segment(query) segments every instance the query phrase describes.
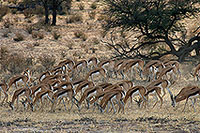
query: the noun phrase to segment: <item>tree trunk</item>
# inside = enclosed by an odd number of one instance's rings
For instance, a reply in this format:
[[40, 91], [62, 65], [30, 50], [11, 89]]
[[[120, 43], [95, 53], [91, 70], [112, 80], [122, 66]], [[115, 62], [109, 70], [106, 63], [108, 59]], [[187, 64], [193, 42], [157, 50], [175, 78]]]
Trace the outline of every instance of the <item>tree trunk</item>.
[[57, 4], [55, 0], [53, 0], [53, 2], [52, 9], [53, 7], [52, 12], [52, 17], [53, 15], [52, 21], [52, 25], [56, 25], [56, 21], [57, 11]]
[[45, 6], [45, 24], [48, 24], [49, 22], [49, 13], [48, 6]]

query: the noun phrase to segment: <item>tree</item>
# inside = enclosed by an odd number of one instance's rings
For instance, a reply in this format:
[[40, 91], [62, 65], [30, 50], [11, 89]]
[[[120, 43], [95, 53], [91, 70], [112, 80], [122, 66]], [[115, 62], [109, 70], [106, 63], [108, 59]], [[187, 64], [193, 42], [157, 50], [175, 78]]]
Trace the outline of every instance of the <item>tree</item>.
[[67, 2], [66, 3], [71, 5], [71, 1], [73, 0], [52, 0], [52, 17], [53, 15], [52, 21], [52, 25], [56, 25], [56, 20], [57, 12], [59, 8], [63, 2]]
[[26, 3], [30, 4], [34, 4], [38, 5], [36, 4], [42, 5], [45, 11], [45, 24], [48, 24], [49, 22], [49, 13], [52, 9], [52, 25], [56, 25], [56, 21], [57, 13], [63, 2], [66, 2], [67, 3], [66, 7], [67, 5], [67, 9], [70, 9], [71, 3], [72, 0], [24, 0], [25, 3], [28, 4]]
[[[103, 42], [117, 50], [118, 56], [133, 57], [139, 57], [149, 59], [157, 59], [165, 55], [171, 54], [177, 56], [179, 61], [183, 61], [194, 49], [196, 51], [196, 55], [199, 55], [200, 45], [200, 38], [199, 33], [192, 37], [188, 39], [186, 36], [187, 31], [185, 26], [182, 20], [188, 19], [195, 18], [200, 10], [198, 4], [200, 3], [199, 0], [103, 0], [107, 6], [103, 14], [107, 14], [109, 19], [107, 19], [103, 25], [106, 31], [110, 31], [117, 30], [121, 32], [131, 32], [135, 33], [137, 40], [128, 44], [122, 45], [118, 43], [114, 43], [112, 36], [110, 42]], [[147, 47], [154, 47], [154, 49], [158, 49], [160, 46], [160, 51], [153, 50], [146, 53], [142, 50]]]

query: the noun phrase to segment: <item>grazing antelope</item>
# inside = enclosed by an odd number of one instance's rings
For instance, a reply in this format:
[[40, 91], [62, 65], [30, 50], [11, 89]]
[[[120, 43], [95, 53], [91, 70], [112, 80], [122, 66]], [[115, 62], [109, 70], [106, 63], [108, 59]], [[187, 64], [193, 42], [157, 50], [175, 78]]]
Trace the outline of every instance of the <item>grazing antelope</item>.
[[52, 73], [54, 75], [61, 74], [65, 74], [66, 72], [66, 66], [61, 64], [57, 66], [52, 69], [50, 73]]
[[17, 85], [19, 82], [23, 82], [25, 86], [28, 86], [28, 82], [30, 81], [30, 77], [28, 77], [25, 75], [18, 75], [16, 76], [11, 78], [8, 84], [8, 88], [7, 91], [9, 91], [9, 88], [14, 84], [16, 88], [17, 89], [18, 89]]
[[94, 87], [90, 87], [86, 88], [78, 103], [79, 109], [80, 112], [82, 102], [85, 100], [86, 100], [87, 106], [88, 110], [90, 105], [90, 100], [94, 98], [95, 95], [96, 97], [96, 94], [102, 92], [103, 90], [103, 88], [99, 86], [92, 86]]
[[2, 102], [1, 101], [2, 106], [5, 100], [7, 104], [8, 102], [8, 96], [7, 92], [8, 86], [5, 81], [4, 79], [2, 83], [0, 83], [0, 99], [1, 97], [1, 90], [4, 94], [4, 98]]
[[169, 93], [169, 86], [171, 86], [170, 82], [168, 80], [164, 79], [159, 79], [157, 80], [156, 80], [150, 83], [146, 88], [148, 91], [148, 88], [155, 86], [160, 87], [163, 93], [163, 95], [161, 97], [163, 98], [166, 94], [165, 89], [167, 89]]
[[170, 61], [166, 63], [163, 63], [165, 67], [170, 66], [175, 67], [177, 72], [178, 72], [179, 76], [179, 79], [181, 77], [180, 64], [178, 61]]
[[158, 67], [163, 63], [161, 61], [157, 60], [152, 60], [150, 61], [146, 64], [144, 68], [143, 75], [147, 76], [147, 80], [150, 81], [154, 80], [156, 77], [156, 73], [158, 72], [158, 68], [156, 67]]
[[72, 89], [73, 87], [72, 83], [67, 81], [63, 81], [65, 82], [61, 82], [57, 87], [54, 87], [53, 91], [55, 92], [59, 90], [60, 89]]
[[114, 65], [113, 70], [114, 73], [116, 78], [117, 78], [117, 74], [119, 73], [117, 73], [119, 68], [123, 63], [125, 60], [121, 59], [122, 60], [116, 60]]
[[162, 78], [169, 80], [174, 78], [172, 77], [174, 73], [175, 76], [177, 74], [176, 69], [176, 68], [172, 66], [169, 66], [164, 68], [159, 72], [157, 74], [157, 79], [164, 79]]
[[111, 85], [113, 84], [105, 83], [107, 84], [102, 86], [98, 85], [104, 90], [102, 91], [97, 91], [99, 92], [95, 94], [97, 95], [90, 101], [90, 104], [95, 104], [97, 100], [102, 98], [106, 93], [112, 91], [113, 90], [122, 89], [119, 85], [115, 84]]
[[81, 83], [77, 86], [77, 87], [75, 91], [76, 96], [81, 90], [81, 96], [82, 94], [86, 88], [93, 87], [94, 85], [94, 83], [90, 81], [85, 81]]
[[[148, 100], [148, 95], [154, 93], [152, 94], [156, 94], [159, 98], [161, 103], [160, 106], [161, 109], [163, 102], [163, 100], [161, 96], [161, 88], [157, 86], [153, 86], [145, 89], [147, 89], [147, 90], [144, 96], [147, 98], [147, 102]], [[158, 100], [156, 96], [155, 95], [156, 100], [155, 105], [154, 103], [153, 108], [155, 107], [158, 102]]]
[[194, 72], [190, 74], [194, 77], [194, 81], [196, 76], [197, 80], [198, 81], [199, 81], [200, 75], [200, 64], [198, 64], [195, 68]]
[[118, 69], [116, 68], [113, 69], [118, 70], [116, 71], [119, 76], [121, 74], [123, 80], [124, 78], [125, 77], [123, 72], [125, 68], [129, 62], [134, 61], [131, 59], [127, 59], [129, 60], [124, 60], [121, 64], [119, 67], [118, 65]]
[[98, 58], [94, 57], [90, 57], [92, 58], [89, 58], [88, 63], [87, 63], [89, 67], [90, 63], [92, 67], [93, 68], [97, 67], [97, 65], [99, 62]]
[[41, 108], [38, 110], [42, 110], [41, 109], [43, 110], [43, 101], [44, 98], [48, 98], [51, 102], [53, 102], [51, 98], [53, 94], [53, 91], [45, 87], [45, 88], [41, 90], [41, 91], [37, 93], [34, 100], [32, 104], [33, 108], [33, 112], [34, 110], [34, 109], [36, 102], [40, 101], [41, 103]]
[[96, 68], [92, 69], [94, 70], [89, 71], [89, 73], [87, 74], [85, 79], [88, 80], [90, 76], [91, 78], [92, 82], [93, 80], [93, 75], [100, 74], [102, 75], [104, 80], [108, 78], [106, 78], [106, 73], [105, 69], [104, 69], [100, 67]]
[[45, 71], [47, 72], [42, 73], [39, 78], [39, 83], [41, 83], [47, 76], [51, 75], [50, 71]]
[[72, 69], [75, 64], [73, 60], [69, 59], [67, 59], [65, 60], [60, 62], [58, 65], [62, 65], [67, 67], [68, 69]]
[[131, 88], [126, 92], [126, 93], [125, 97], [123, 101], [124, 101], [124, 104], [126, 104], [129, 98], [135, 96], [139, 95], [142, 100], [145, 101], [146, 101], [145, 94], [146, 94], [146, 90], [144, 86], [135, 86]]
[[[59, 99], [63, 99], [64, 96], [65, 97], [70, 98], [68, 99], [72, 102], [71, 109], [70, 107], [69, 112], [72, 108], [74, 103], [75, 104], [77, 104], [76, 105], [79, 109], [78, 104], [78, 100], [74, 97], [75, 93], [74, 95], [74, 90], [71, 88], [67, 88], [63, 89], [59, 89], [53, 94], [52, 99], [52, 104], [51, 111], [53, 111], [54, 113], [55, 109], [55, 108]], [[63, 103], [65, 107], [65, 111], [66, 109], [67, 111], [66, 106], [64, 102], [64, 99], [63, 102]], [[74, 102], [75, 99], [76, 103]]]
[[119, 88], [120, 89], [115, 89], [108, 91], [110, 92], [105, 93], [105, 94], [102, 99], [99, 106], [100, 106], [100, 111], [103, 112], [104, 112], [105, 109], [108, 104], [107, 111], [107, 113], [109, 109], [109, 105], [108, 103], [110, 102], [114, 111], [115, 114], [116, 112], [116, 110], [114, 104], [114, 100], [119, 106], [118, 113], [119, 113], [121, 109], [123, 113], [124, 111], [124, 107], [123, 98], [124, 94], [123, 90]]
[[200, 97], [200, 88], [197, 86], [187, 86], [183, 88], [182, 88], [180, 92], [175, 96], [173, 96], [173, 95], [170, 91], [170, 97], [172, 102], [172, 106], [174, 107], [176, 106], [176, 102], [177, 103], [186, 99], [186, 100], [183, 111], [185, 110], [186, 105], [188, 101], [188, 99], [191, 99], [194, 110], [195, 111], [196, 111], [195, 106], [192, 100], [193, 98]]
[[131, 70], [135, 69], [135, 72], [138, 72], [141, 79], [143, 78], [143, 77], [142, 73], [144, 68], [144, 61], [140, 59], [134, 59], [132, 60], [126, 64], [125, 68], [124, 69], [124, 73], [127, 73], [131, 68]]
[[106, 59], [108, 60], [104, 60], [98, 63], [97, 66], [98, 67], [100, 67], [104, 69], [105, 71], [106, 69], [106, 73], [108, 77], [111, 77], [113, 72], [114, 72], [113, 69], [115, 62], [114, 60]]
[[[77, 61], [73, 67], [72, 69], [71, 69], [73, 74], [76, 73], [80, 73], [82, 70], [82, 73], [85, 67], [88, 71], [87, 61], [85, 60], [79, 60], [81, 61]], [[78, 70], [79, 67], [79, 72]]]
[[31, 92], [30, 96], [33, 98], [35, 98], [35, 97], [37, 94], [38, 93], [42, 91], [42, 90], [46, 90], [46, 88], [50, 87], [50, 85], [45, 83], [40, 83], [42, 84], [38, 84], [34, 86], [30, 87]]
[[30, 97], [31, 93], [31, 90], [28, 88], [19, 88], [21, 89], [17, 89], [14, 93], [12, 97], [12, 99], [10, 103], [9, 101], [9, 105], [13, 111], [14, 109], [14, 103], [17, 98], [17, 110], [18, 108], [19, 98], [23, 96], [25, 96], [27, 100], [27, 101], [33, 110], [32, 105], [32, 98]]

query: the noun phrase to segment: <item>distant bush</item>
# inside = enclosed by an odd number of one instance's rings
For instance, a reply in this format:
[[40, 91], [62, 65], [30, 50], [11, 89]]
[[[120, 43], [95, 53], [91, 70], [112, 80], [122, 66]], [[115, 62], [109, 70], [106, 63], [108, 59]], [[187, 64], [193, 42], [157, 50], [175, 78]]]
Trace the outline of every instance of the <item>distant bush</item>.
[[44, 38], [44, 34], [43, 33], [38, 31], [34, 31], [33, 33], [32, 31], [32, 37], [34, 38], [43, 39]]
[[84, 10], [85, 7], [83, 3], [79, 3], [78, 6], [80, 10]]
[[82, 31], [77, 31], [75, 32], [74, 33], [75, 37], [80, 38], [84, 41], [88, 40], [87, 39], [87, 35]]
[[91, 19], [95, 19], [96, 13], [95, 11], [90, 11], [92, 12], [88, 12], [88, 14], [90, 18]]
[[29, 34], [32, 34], [33, 28], [34, 30], [33, 26], [28, 26], [27, 25], [26, 30]]
[[89, 6], [93, 9], [96, 9], [97, 8], [97, 4], [98, 3], [94, 2]]
[[[28, 67], [32, 66], [33, 62], [32, 64], [32, 60], [34, 59], [25, 57], [24, 56], [23, 54], [19, 54], [15, 53], [10, 55], [8, 52], [7, 53], [6, 57], [3, 57], [1, 61], [2, 69], [4, 71], [9, 71], [12, 75], [14, 74], [18, 74], [20, 73]], [[2, 48], [1, 51], [2, 53]]]
[[81, 22], [83, 21], [82, 15], [80, 14], [71, 14], [73, 15], [69, 15], [66, 19], [66, 23], [70, 23]]
[[48, 55], [44, 56], [40, 56], [39, 59], [40, 63], [47, 69], [45, 70], [50, 70], [53, 66], [55, 63], [55, 58], [50, 56], [46, 56]]
[[3, 33], [2, 37], [8, 37], [8, 34], [12, 32], [9, 30], [5, 30]]
[[92, 43], [96, 45], [99, 44], [99, 40], [95, 37], [93, 38], [92, 39]]
[[0, 6], [0, 22], [4, 16], [11, 11], [10, 10], [8, 7], [4, 6]]
[[24, 35], [23, 35], [20, 33], [16, 33], [14, 38], [12, 39], [15, 41], [20, 42], [18, 41], [23, 41], [24, 39]]
[[52, 32], [53, 37], [56, 41], [57, 40], [62, 36], [59, 34], [58, 34], [55, 30], [54, 32]]
[[36, 6], [35, 11], [34, 9], [34, 14], [41, 16], [45, 15], [44, 14], [44, 8], [41, 6]]
[[10, 28], [11, 24], [12, 25], [9, 19], [4, 20], [4, 23], [3, 24], [5, 28]]
[[34, 14], [34, 10], [29, 8], [28, 8], [24, 10], [23, 13], [25, 17], [25, 18], [29, 18], [33, 16]]

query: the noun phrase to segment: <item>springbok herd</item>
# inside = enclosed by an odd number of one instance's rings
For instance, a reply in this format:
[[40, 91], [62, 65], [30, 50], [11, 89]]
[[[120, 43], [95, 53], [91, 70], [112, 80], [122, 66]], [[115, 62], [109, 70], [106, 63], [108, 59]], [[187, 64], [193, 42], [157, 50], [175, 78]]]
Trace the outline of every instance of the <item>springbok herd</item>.
[[[107, 60], [99, 61], [95, 56], [87, 60], [74, 61], [69, 59], [62, 61], [52, 69], [41, 74], [40, 77], [33, 77], [31, 69], [27, 69], [19, 75], [18, 75], [11, 78], [7, 84], [4, 80], [0, 85], [0, 92], [3, 92], [4, 96], [1, 104], [8, 104], [13, 111], [15, 108], [14, 102], [17, 101], [16, 110], [18, 107], [19, 99], [26, 110], [30, 109], [34, 111], [38, 108], [43, 109], [43, 104], [52, 106], [50, 111], [55, 112], [57, 104], [64, 104], [65, 110], [71, 110], [75, 104], [77, 108], [81, 112], [81, 105], [84, 104], [87, 109], [91, 106], [97, 107], [100, 112], [104, 112], [107, 106], [107, 111], [112, 111], [116, 112], [116, 107], [118, 108], [118, 112], [124, 112], [125, 106], [129, 106], [133, 101], [133, 97], [138, 96], [140, 100], [134, 99], [140, 108], [146, 107], [149, 101], [147, 96], [153, 95], [155, 99], [154, 108], [160, 100], [160, 106], [162, 107], [164, 97], [167, 91], [170, 95], [173, 108], [176, 104], [176, 103], [186, 99], [184, 110], [189, 98], [191, 100], [195, 111], [195, 106], [196, 98], [200, 96], [200, 87], [191, 85], [184, 87], [175, 97], [170, 90], [170, 86], [176, 82], [181, 76], [181, 72], [179, 68], [180, 64], [176, 61], [168, 60], [167, 61], [153, 60], [146, 62], [140, 59], [133, 59]], [[200, 63], [195, 69], [194, 73], [190, 73], [199, 80], [200, 73]], [[148, 86], [136, 85], [132, 82], [136, 79], [148, 82]], [[115, 83], [109, 83], [110, 79], [117, 79]], [[11, 92], [12, 100], [8, 102], [8, 97]], [[84, 78], [80, 78], [80, 74], [84, 75]], [[70, 105], [72, 107], [66, 107], [66, 103]], [[12, 87], [14, 91], [8, 90]], [[113, 107], [110, 109], [110, 105]], [[12, 86], [14, 85], [16, 89]]]

